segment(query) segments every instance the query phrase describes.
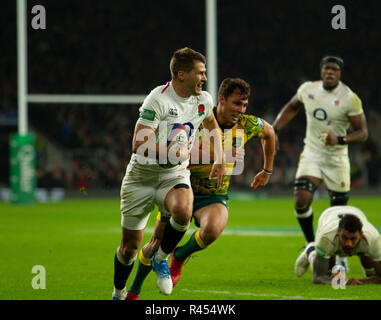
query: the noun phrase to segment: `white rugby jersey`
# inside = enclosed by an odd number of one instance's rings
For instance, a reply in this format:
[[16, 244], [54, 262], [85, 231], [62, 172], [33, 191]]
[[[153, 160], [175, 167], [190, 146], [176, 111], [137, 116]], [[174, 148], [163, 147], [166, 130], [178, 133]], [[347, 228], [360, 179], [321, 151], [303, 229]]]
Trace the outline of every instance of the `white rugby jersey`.
[[359, 242], [350, 255], [355, 255], [359, 253], [363, 253], [372, 257], [374, 261], [381, 261], [381, 236], [377, 230], [367, 219], [363, 212], [358, 208], [351, 206], [334, 206], [325, 210], [319, 219], [318, 228], [316, 234], [316, 254], [325, 258], [329, 258], [336, 255], [343, 256], [349, 256], [343, 250], [339, 240], [338, 229], [340, 219], [346, 214], [353, 214], [359, 218], [363, 225], [362, 231], [363, 235]]
[[319, 138], [322, 131], [326, 130], [337, 136], [345, 136], [350, 125], [349, 116], [359, 115], [363, 113], [362, 103], [358, 96], [340, 81], [337, 87], [331, 91], [323, 89], [323, 81], [317, 81], [313, 82], [309, 81], [302, 84], [297, 91], [297, 98], [304, 104], [307, 122], [306, 135], [304, 140], [305, 148], [311, 149], [320, 153], [329, 154], [344, 155], [348, 154], [348, 146], [344, 145], [326, 146]]
[[[181, 125], [187, 130], [191, 149], [196, 132], [203, 120], [211, 115], [213, 107], [213, 100], [210, 94], [203, 90], [201, 95], [191, 96], [187, 98], [180, 97], [175, 91], [170, 81], [165, 85], [159, 86], [152, 90], [145, 99], [142, 105], [139, 109], [140, 115], [137, 123], [157, 129], [156, 134], [157, 142], [165, 146], [168, 136], [172, 130]], [[187, 167], [189, 163], [189, 159], [180, 165], [183, 168]], [[156, 169], [162, 169], [159, 165]], [[132, 156], [136, 158], [137, 155]]]

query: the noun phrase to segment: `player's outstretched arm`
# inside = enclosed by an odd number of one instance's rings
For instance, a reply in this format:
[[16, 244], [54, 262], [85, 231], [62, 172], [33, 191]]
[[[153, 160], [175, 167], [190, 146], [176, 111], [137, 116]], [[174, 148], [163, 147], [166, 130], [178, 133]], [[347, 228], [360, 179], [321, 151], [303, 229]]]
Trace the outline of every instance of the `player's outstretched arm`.
[[285, 126], [297, 115], [300, 110], [300, 109], [304, 107], [304, 105], [298, 98], [296, 94], [291, 98], [291, 99], [281, 110], [276, 117], [276, 118], [272, 125], [274, 129], [276, 134], [275, 141], [276, 146], [276, 150], [279, 150], [279, 146], [278, 139], [277, 135], [279, 130], [280, 130]]
[[362, 279], [359, 279], [361, 285], [362, 284], [381, 284], [381, 261], [372, 261], [372, 265], [374, 269], [376, 274], [374, 276], [370, 276], [366, 278]]
[[225, 157], [222, 146], [222, 139], [219, 127], [217, 122], [214, 116], [213, 111], [210, 116], [204, 119], [203, 124], [204, 128], [214, 133], [210, 135], [212, 137], [212, 141], [215, 152], [215, 157], [214, 161], [213, 166], [210, 173], [209, 179], [218, 181], [218, 189], [221, 185], [223, 176], [225, 173], [226, 168], [225, 167]]
[[263, 168], [254, 178], [253, 182], [251, 183], [251, 187], [255, 190], [261, 187], [266, 186], [272, 173], [273, 168], [273, 164], [275, 153], [275, 133], [272, 126], [267, 123], [267, 122], [263, 120], [264, 124], [264, 130], [260, 136], [264, 157], [264, 163]]

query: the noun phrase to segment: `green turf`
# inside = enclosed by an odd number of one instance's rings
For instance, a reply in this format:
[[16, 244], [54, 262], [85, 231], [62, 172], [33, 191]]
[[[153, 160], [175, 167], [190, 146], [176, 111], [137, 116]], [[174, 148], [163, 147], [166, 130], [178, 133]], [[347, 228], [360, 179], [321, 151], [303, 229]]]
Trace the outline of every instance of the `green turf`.
[[[0, 299], [74, 299], [110, 299], [113, 286], [113, 260], [115, 251], [120, 241], [120, 216], [118, 198], [110, 200], [88, 200], [66, 201], [56, 204], [38, 204], [34, 206], [15, 206], [0, 202], [0, 247], [1, 251], [0, 272]], [[381, 287], [377, 285], [369, 285], [348, 287], [344, 290], [335, 290], [330, 286], [312, 285], [310, 270], [300, 279], [294, 275], [293, 267], [304, 241], [293, 213], [293, 200], [289, 198], [269, 198], [250, 201], [230, 201], [230, 215], [226, 232], [208, 249], [195, 254], [184, 267], [181, 280], [169, 297], [159, 294], [156, 285], [156, 275], [151, 273], [144, 284], [141, 299], [199, 299], [203, 300], [214, 299], [381, 299]], [[377, 227], [381, 226], [381, 198], [351, 198], [350, 204], [357, 206], [365, 212], [369, 220]], [[43, 265], [46, 271], [46, 290], [36, 290], [32, 288], [32, 268], [36, 265]], [[362, 277], [361, 269], [357, 257], [350, 257], [349, 261], [351, 270], [349, 277]], [[315, 225], [320, 214], [329, 204], [327, 199], [316, 199], [313, 205], [315, 213]], [[155, 215], [151, 215], [148, 226], [152, 231]], [[136, 270], [135, 266], [128, 281], [129, 285]], [[146, 233], [144, 243], [149, 239], [150, 234]], [[250, 235], [241, 235], [244, 230]], [[190, 237], [187, 233], [183, 241]], [[272, 233], [281, 232], [281, 235]]]

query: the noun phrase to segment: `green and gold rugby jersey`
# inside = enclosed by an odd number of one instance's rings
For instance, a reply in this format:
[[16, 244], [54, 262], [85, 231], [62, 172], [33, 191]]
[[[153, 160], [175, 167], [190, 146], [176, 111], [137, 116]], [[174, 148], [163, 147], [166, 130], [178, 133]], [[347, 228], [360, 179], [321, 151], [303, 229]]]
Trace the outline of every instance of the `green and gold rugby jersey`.
[[[260, 137], [264, 129], [264, 123], [262, 119], [252, 115], [243, 114], [240, 118], [231, 128], [222, 128], [219, 123], [222, 138], [222, 142], [225, 153], [230, 151], [234, 148], [242, 148], [247, 141], [254, 137]], [[226, 162], [226, 173], [223, 177], [220, 188], [217, 188], [217, 181], [209, 179], [210, 172], [213, 164], [191, 164], [188, 168], [191, 172], [191, 183], [194, 194], [227, 194], [230, 182], [230, 179], [235, 163], [230, 163]], [[204, 150], [209, 147], [211, 153], [213, 153], [213, 146], [208, 142], [202, 140], [202, 135], [203, 127], [201, 124], [199, 128], [199, 134], [195, 137], [202, 141]], [[216, 112], [216, 108], [213, 109], [216, 118], [217, 120]]]

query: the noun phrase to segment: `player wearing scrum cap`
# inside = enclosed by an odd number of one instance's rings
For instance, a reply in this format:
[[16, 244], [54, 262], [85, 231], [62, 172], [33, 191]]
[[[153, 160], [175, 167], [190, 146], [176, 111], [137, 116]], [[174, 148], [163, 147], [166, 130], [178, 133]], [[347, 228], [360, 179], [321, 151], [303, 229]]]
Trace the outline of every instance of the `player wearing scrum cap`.
[[[315, 191], [323, 182], [328, 190], [331, 206], [346, 205], [349, 199], [348, 194], [350, 190], [350, 166], [348, 154], [348, 144], [367, 141], [368, 131], [361, 101], [357, 95], [340, 80], [344, 64], [341, 58], [333, 56], [327, 56], [322, 59], [320, 64], [321, 74], [321, 80], [313, 82], [307, 81], [298, 88], [297, 92], [278, 114], [273, 124], [273, 128], [277, 134], [295, 117], [303, 107], [305, 111], [307, 124], [303, 151], [300, 156], [294, 185], [295, 213], [308, 243], [314, 241], [313, 218], [313, 211], [311, 205]], [[352, 126], [352, 132], [347, 134], [348, 127]]]
[[332, 278], [329, 274], [335, 263], [335, 255], [346, 256], [358, 255], [365, 274], [366, 278], [362, 279], [352, 279], [346, 280], [346, 284], [352, 285], [371, 284], [381, 284], [381, 236], [377, 230], [367, 219], [363, 212], [358, 208], [351, 206], [335, 206], [327, 209], [323, 212], [319, 219], [316, 235], [316, 241], [309, 244], [296, 260], [295, 267], [295, 272], [298, 277], [302, 276], [311, 265], [313, 276], [313, 283], [320, 284], [332, 284]]

